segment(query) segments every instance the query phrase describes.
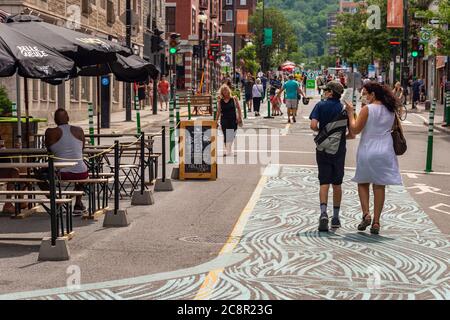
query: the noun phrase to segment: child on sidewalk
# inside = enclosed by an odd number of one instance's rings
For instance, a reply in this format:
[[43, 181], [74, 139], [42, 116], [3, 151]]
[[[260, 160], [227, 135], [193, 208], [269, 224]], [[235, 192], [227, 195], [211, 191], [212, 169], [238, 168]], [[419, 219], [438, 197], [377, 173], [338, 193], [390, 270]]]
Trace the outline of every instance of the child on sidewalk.
[[281, 98], [278, 94], [280, 90], [278, 88], [275, 95], [271, 97], [272, 109], [272, 116], [279, 116], [284, 114], [281, 111], [281, 102], [282, 104]]

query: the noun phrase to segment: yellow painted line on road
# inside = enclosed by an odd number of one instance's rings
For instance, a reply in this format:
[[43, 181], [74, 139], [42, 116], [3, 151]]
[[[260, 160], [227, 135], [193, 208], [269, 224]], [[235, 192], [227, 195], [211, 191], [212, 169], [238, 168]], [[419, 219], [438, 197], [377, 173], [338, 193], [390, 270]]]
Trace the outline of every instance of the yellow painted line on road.
[[[233, 230], [229, 236], [226, 243], [217, 256], [219, 257], [226, 254], [231, 254], [238, 243], [237, 239], [241, 237], [250, 215], [253, 211], [256, 204], [267, 181], [268, 177], [264, 175], [259, 181], [258, 184], [245, 208], [243, 210]], [[210, 297], [215, 287], [219, 280], [220, 276], [223, 272], [224, 268], [219, 269], [211, 270], [206, 277], [196, 296], [193, 300], [208, 300]]]

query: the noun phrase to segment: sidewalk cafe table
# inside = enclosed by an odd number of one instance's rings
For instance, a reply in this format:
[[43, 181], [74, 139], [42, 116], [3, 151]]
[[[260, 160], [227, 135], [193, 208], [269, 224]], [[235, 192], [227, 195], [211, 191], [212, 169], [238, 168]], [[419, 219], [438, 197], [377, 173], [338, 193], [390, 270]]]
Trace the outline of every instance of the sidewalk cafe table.
[[[55, 162], [50, 156], [47, 162], [33, 163], [0, 163], [0, 169], [19, 168], [48, 168], [49, 180], [49, 199], [46, 200], [45, 203], [49, 202], [51, 207], [47, 207], [42, 201], [40, 202], [49, 214], [51, 219], [51, 237], [52, 245], [54, 246], [59, 235], [64, 233], [64, 228], [61, 207], [57, 208], [57, 204], [62, 205], [67, 205], [66, 219], [67, 223], [67, 229], [68, 233], [71, 232], [72, 222], [71, 208], [72, 199], [60, 199], [56, 191], [55, 174], [55, 169], [65, 168], [75, 166], [77, 162]], [[18, 199], [13, 201], [20, 204], [22, 200], [25, 203], [35, 201], [39, 202], [39, 200]], [[1, 153], [4, 154], [13, 155], [12, 150], [7, 150], [3, 149]], [[0, 179], [0, 182], [12, 182], [19, 179]], [[34, 153], [28, 149], [16, 149], [18, 150], [28, 150], [28, 154]], [[59, 222], [61, 225], [61, 234], [59, 231]]]

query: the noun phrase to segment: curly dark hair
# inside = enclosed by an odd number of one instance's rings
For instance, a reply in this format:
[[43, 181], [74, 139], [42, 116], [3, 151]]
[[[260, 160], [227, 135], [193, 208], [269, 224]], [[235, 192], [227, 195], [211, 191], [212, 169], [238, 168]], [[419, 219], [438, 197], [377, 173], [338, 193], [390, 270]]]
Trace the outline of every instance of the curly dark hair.
[[364, 85], [363, 87], [369, 94], [374, 93], [377, 100], [381, 101], [386, 108], [391, 112], [396, 112], [401, 106], [401, 101], [393, 94], [391, 89], [387, 85], [383, 85], [373, 81]]

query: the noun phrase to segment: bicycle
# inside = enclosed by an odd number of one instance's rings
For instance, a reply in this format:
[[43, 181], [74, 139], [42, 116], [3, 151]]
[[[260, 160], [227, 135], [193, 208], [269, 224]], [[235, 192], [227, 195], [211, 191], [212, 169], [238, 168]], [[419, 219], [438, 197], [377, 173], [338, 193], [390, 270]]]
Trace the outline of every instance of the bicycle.
[[401, 121], [405, 121], [407, 117], [408, 112], [407, 109], [406, 105], [405, 104], [401, 104], [403, 105], [397, 110], [397, 114], [399, 118]]

